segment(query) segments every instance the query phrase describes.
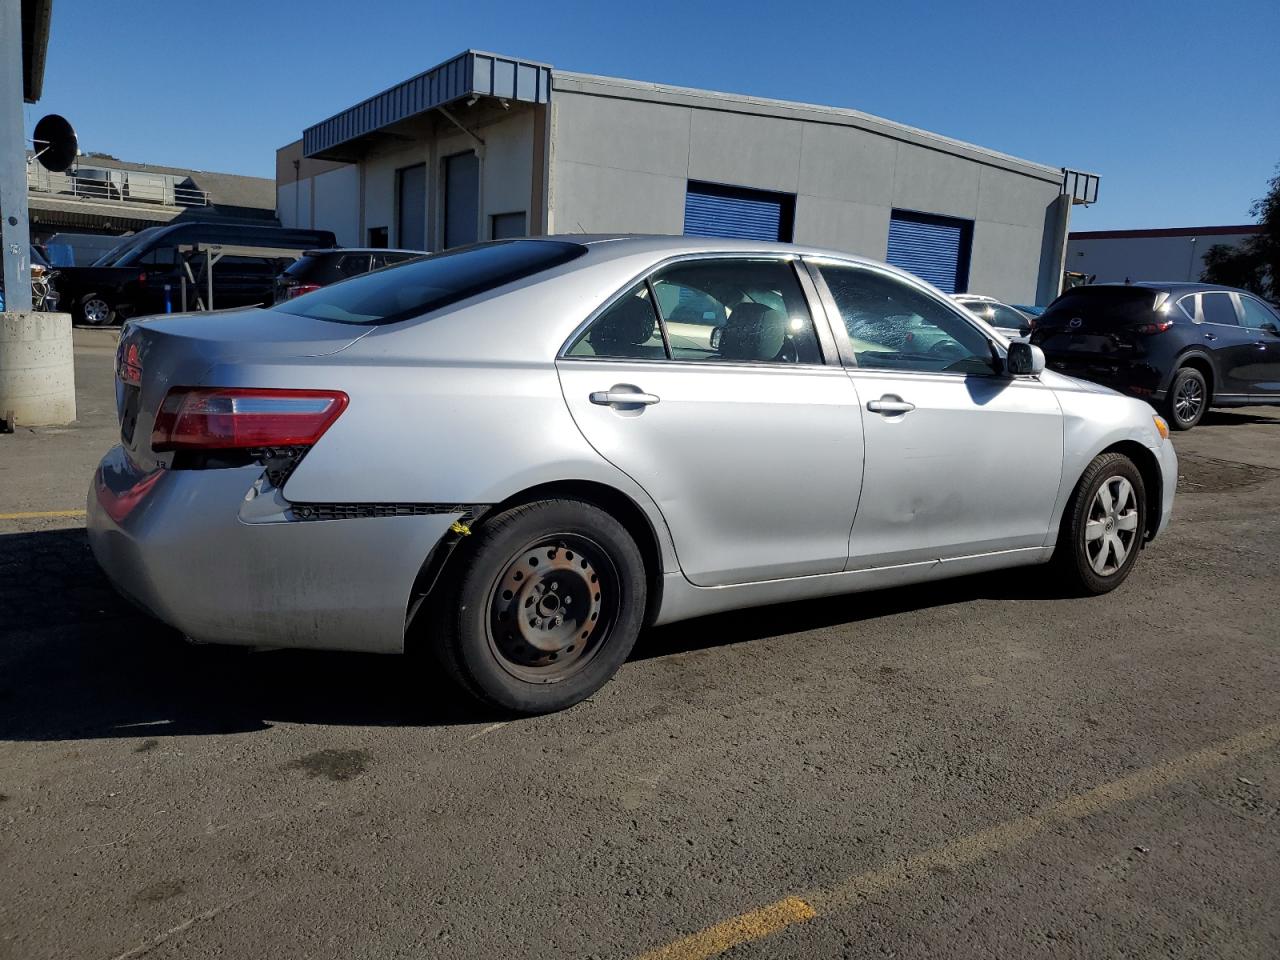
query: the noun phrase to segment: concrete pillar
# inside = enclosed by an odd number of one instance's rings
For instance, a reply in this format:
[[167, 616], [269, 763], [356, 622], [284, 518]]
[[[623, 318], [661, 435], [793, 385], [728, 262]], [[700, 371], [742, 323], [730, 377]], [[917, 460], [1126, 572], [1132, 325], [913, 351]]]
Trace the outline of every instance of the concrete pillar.
[[21, 39], [21, 5], [19, 0], [0, 0], [0, 240], [0, 257], [2, 261], [6, 309], [19, 311], [31, 309], [29, 237], [23, 104], [23, 55]]
[[0, 312], [0, 419], [23, 426], [38, 426], [68, 423], [76, 418], [76, 408], [71, 317], [63, 312]]

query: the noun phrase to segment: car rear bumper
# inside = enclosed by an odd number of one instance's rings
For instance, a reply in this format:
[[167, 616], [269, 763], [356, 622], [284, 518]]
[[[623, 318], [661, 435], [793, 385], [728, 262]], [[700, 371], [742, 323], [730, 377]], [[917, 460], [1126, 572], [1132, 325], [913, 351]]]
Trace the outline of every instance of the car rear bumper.
[[88, 495], [88, 538], [99, 565], [122, 594], [195, 641], [243, 645], [401, 652], [404, 645], [406, 614], [415, 580], [429, 553], [458, 516], [445, 514], [329, 520], [299, 520], [274, 488], [258, 494], [261, 466], [205, 470], [155, 470], [143, 473], [118, 446], [102, 459]]

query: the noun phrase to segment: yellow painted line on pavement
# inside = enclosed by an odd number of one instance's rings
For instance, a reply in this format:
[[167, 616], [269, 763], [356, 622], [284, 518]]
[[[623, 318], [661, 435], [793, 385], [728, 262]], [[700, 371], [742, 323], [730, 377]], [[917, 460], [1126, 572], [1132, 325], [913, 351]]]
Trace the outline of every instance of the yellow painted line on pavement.
[[86, 512], [83, 508], [79, 510], [64, 510], [6, 513], [0, 514], [0, 521], [53, 518], [86, 518]]
[[1264, 726], [1210, 746], [1143, 769], [1128, 776], [1068, 798], [1037, 813], [1010, 820], [827, 887], [806, 892], [741, 915], [642, 955], [637, 960], [707, 960], [745, 942], [762, 939], [787, 927], [843, 907], [854, 906], [875, 895], [927, 878], [937, 871], [956, 870], [1021, 843], [1054, 824], [1082, 818], [1152, 794], [1157, 791], [1241, 757], [1280, 745], [1280, 723]]
[[639, 960], [702, 960], [715, 956], [743, 943], [764, 938], [790, 925], [806, 921], [816, 916], [815, 910], [801, 898], [791, 897], [723, 922], [643, 955]]

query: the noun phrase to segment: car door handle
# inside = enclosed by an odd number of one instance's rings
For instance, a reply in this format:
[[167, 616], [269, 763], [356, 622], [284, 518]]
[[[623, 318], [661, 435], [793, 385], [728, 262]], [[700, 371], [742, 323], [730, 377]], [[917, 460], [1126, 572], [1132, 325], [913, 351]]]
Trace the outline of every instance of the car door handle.
[[616, 388], [610, 390], [593, 392], [589, 396], [590, 402], [599, 405], [639, 405], [644, 406], [656, 404], [661, 401], [658, 396], [636, 390], [621, 390]]
[[1204, 332], [1204, 338], [1209, 341], [1212, 341], [1217, 339], [1216, 335], [1210, 332]]
[[915, 405], [896, 395], [884, 395], [878, 400], [872, 400], [867, 403], [867, 409], [872, 412], [887, 414], [901, 414], [915, 410]]

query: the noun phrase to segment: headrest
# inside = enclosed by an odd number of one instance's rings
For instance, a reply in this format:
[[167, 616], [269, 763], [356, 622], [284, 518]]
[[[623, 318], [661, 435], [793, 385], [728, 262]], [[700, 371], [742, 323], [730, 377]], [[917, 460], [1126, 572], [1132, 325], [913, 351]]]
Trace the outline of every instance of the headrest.
[[590, 339], [593, 345], [624, 344], [637, 345], [646, 343], [652, 338], [656, 323], [653, 310], [648, 300], [630, 296], [613, 307], [599, 319], [592, 331]]
[[771, 361], [777, 358], [785, 343], [787, 328], [787, 317], [780, 311], [772, 309], [766, 305], [752, 302], [745, 302], [734, 307], [721, 336], [719, 352], [724, 358], [754, 361]]

